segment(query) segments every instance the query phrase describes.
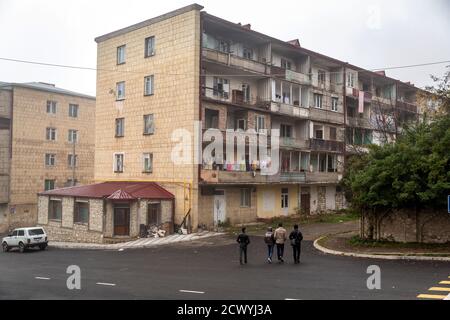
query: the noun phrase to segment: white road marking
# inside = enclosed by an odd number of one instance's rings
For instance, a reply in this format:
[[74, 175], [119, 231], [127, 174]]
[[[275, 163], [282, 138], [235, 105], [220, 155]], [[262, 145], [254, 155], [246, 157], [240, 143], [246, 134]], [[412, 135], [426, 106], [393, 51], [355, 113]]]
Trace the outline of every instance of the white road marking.
[[302, 299], [295, 299], [289, 298], [285, 298], [285, 300], [291, 301], [292, 300], [293, 301], [300, 300]]
[[35, 279], [40, 280], [51, 280], [51, 278], [43, 277], [35, 277]]
[[95, 284], [105, 286], [116, 286], [116, 284], [110, 283], [106, 283], [98, 282]]
[[122, 248], [117, 251], [121, 252], [125, 250], [124, 249]]
[[450, 294], [443, 300], [447, 300], [450, 301]]
[[199, 291], [183, 290], [179, 290], [179, 292], [186, 293], [202, 294], [206, 293], [205, 292]]

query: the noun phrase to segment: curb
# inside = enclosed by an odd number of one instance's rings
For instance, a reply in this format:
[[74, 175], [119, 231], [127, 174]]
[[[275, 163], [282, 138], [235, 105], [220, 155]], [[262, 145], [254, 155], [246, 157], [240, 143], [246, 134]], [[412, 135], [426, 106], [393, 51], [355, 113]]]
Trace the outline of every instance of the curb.
[[[64, 249], [89, 250], [95, 250], [116, 251], [120, 249], [142, 249], [155, 248], [161, 246], [179, 243], [184, 242], [189, 242], [193, 241], [206, 239], [224, 235], [224, 233], [214, 233], [210, 234], [194, 234], [191, 238], [179, 239], [159, 238], [162, 240], [151, 244], [141, 245], [134, 245], [126, 242], [113, 244], [94, 244], [74, 243], [50, 242], [49, 245], [51, 248]], [[168, 239], [170, 241], [163, 241]]]
[[326, 248], [320, 245], [318, 242], [329, 236], [322, 236], [314, 241], [314, 248], [326, 254], [349, 257], [364, 258], [373, 259], [396, 260], [401, 260], [424, 261], [441, 261], [450, 262], [450, 257], [437, 257], [419, 256], [397, 255], [388, 255], [362, 254], [351, 252], [346, 252], [338, 251]]

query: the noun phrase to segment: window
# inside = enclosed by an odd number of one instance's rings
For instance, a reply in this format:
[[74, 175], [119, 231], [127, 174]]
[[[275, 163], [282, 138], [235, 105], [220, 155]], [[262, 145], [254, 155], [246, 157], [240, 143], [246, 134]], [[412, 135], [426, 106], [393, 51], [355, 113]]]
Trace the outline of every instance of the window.
[[281, 68], [288, 70], [291, 70], [291, 62], [283, 58], [281, 58]]
[[314, 130], [314, 138], [317, 139], [324, 139], [324, 133], [323, 126], [316, 125], [315, 124], [313, 128]]
[[77, 161], [78, 157], [77, 155], [69, 154], [68, 157], [68, 166], [71, 168], [73, 168], [77, 166]]
[[46, 128], [46, 139], [50, 141], [56, 141], [56, 136], [57, 132], [55, 128]]
[[89, 202], [87, 201], [77, 201], [79, 200], [75, 201], [74, 216], [74, 223], [87, 224], [88, 224], [89, 220]]
[[337, 172], [337, 156], [334, 154], [329, 154], [328, 157], [328, 162], [327, 160], [328, 165], [328, 169], [327, 171], [331, 173], [336, 172]]
[[246, 59], [252, 60], [253, 58], [253, 50], [249, 48], [244, 47], [243, 52], [243, 57]]
[[265, 116], [257, 115], [256, 118], [256, 130], [257, 132], [261, 132], [261, 131], [266, 129], [265, 126]]
[[326, 81], [326, 72], [321, 70], [320, 70], [318, 72], [318, 84], [320, 85], [324, 85]]
[[352, 87], [353, 89], [354, 85], [354, 74], [350, 72], [348, 73], [347, 74], [347, 87]]
[[288, 138], [292, 137], [292, 126], [290, 125], [281, 124], [280, 127], [280, 137]]
[[124, 135], [124, 118], [117, 118], [115, 121], [115, 136], [118, 137], [123, 137]]
[[47, 101], [47, 113], [54, 114], [56, 114], [57, 102], [55, 101]]
[[243, 189], [241, 189], [240, 206], [240, 207], [245, 208], [250, 208], [251, 206], [251, 189], [247, 188]]
[[122, 173], [123, 171], [124, 154], [114, 154], [114, 172], [117, 173]]
[[116, 100], [121, 100], [125, 99], [125, 82], [118, 82], [116, 85]]
[[78, 117], [78, 112], [79, 106], [75, 104], [69, 104], [69, 117], [76, 118]]
[[25, 234], [24, 230], [19, 230], [18, 233], [19, 238], [20, 236], [24, 236]]
[[154, 118], [153, 114], [148, 114], [150, 115], [144, 115], [144, 135], [149, 135], [154, 134], [155, 128], [154, 122]]
[[44, 190], [47, 191], [55, 189], [55, 180], [48, 180], [46, 179], [44, 183]]
[[48, 166], [55, 166], [56, 160], [56, 155], [54, 154], [46, 154], [45, 157], [45, 165]]
[[146, 96], [153, 95], [154, 93], [154, 76], [152, 75], [144, 78], [144, 95]]
[[153, 169], [153, 154], [151, 153], [144, 153], [143, 156], [143, 172], [147, 173], [151, 173]]
[[337, 129], [334, 127], [330, 127], [329, 130], [329, 139], [332, 140], [336, 141], [337, 139]]
[[151, 226], [152, 225], [159, 225], [161, 222], [161, 212], [160, 207], [162, 206], [158, 203], [149, 203], [147, 207], [147, 224]]
[[230, 98], [229, 97], [229, 90], [230, 84], [229, 86], [229, 81], [226, 79], [215, 77], [214, 76], [213, 83], [213, 92], [214, 96], [216, 96], [226, 99]]
[[237, 122], [237, 129], [239, 130], [246, 131], [247, 129], [247, 121], [244, 119], [238, 119]]
[[76, 185], [78, 184], [78, 180], [77, 179], [73, 180], [74, 179], [67, 179], [66, 184], [65, 182], [65, 187], [77, 186]]
[[145, 56], [146, 58], [154, 55], [155, 53], [155, 38], [156, 37], [152, 36], [145, 39]]
[[62, 218], [62, 201], [58, 199], [50, 199], [49, 202], [49, 217], [48, 215], [49, 220], [61, 220]]
[[78, 141], [78, 131], [76, 130], [72, 130], [72, 129], [68, 131], [68, 142], [73, 143], [77, 143]]
[[288, 188], [282, 188], [281, 195], [281, 208], [285, 209], [288, 208], [289, 208], [289, 192]]
[[117, 47], [117, 64], [123, 64], [125, 63], [126, 55], [126, 46], [124, 45]]
[[223, 40], [219, 40], [218, 43], [218, 50], [225, 53], [229, 53], [230, 51], [230, 45], [228, 41]]
[[331, 110], [337, 112], [338, 110], [338, 98], [334, 97], [332, 97], [332, 101]]
[[316, 108], [320, 108], [320, 109], [322, 108], [322, 104], [323, 96], [322, 94], [314, 94], [314, 105]]
[[250, 85], [248, 84], [242, 84], [243, 100], [243, 102], [248, 103], [251, 101], [251, 92]]

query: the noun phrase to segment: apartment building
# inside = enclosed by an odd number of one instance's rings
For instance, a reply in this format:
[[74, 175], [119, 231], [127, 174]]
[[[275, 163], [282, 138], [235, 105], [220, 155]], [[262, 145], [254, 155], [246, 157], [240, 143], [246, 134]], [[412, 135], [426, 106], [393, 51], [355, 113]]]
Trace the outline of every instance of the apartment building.
[[[134, 183], [155, 182], [174, 196], [173, 222], [195, 231], [199, 226], [212, 228], [228, 221], [233, 224], [250, 222], [260, 218], [288, 215], [300, 212], [312, 214], [345, 208], [346, 203], [338, 182], [342, 179], [345, 159], [351, 146], [378, 141], [369, 121], [380, 101], [405, 109], [408, 116], [416, 111], [413, 98], [416, 87], [303, 48], [298, 40], [282, 41], [252, 30], [250, 25], [236, 24], [208, 14], [200, 5], [194, 4], [96, 38], [98, 44], [95, 175], [96, 182], [128, 183], [127, 188], [134, 187]], [[208, 139], [200, 139], [208, 128], [218, 130], [225, 141], [228, 134], [255, 130], [270, 149], [279, 132], [279, 164], [272, 175], [262, 174], [262, 168], [273, 164], [265, 158], [251, 159], [248, 145], [239, 159], [226, 153], [224, 145], [222, 157], [201, 158], [198, 151], [209, 145]], [[162, 210], [152, 205], [158, 203], [131, 197], [123, 199], [110, 199], [105, 230], [115, 230], [116, 220], [129, 226], [128, 236], [136, 236], [139, 225], [161, 220]], [[108, 232], [108, 237], [123, 236], [122, 232]], [[172, 159], [180, 154], [185, 161], [177, 162]], [[128, 207], [124, 218], [123, 205]], [[180, 144], [188, 146], [180, 151]]]
[[20, 226], [31, 226], [37, 224], [37, 193], [42, 191], [70, 186], [74, 183], [89, 183], [93, 181], [94, 160], [95, 112], [95, 98], [59, 88], [52, 84], [36, 82], [30, 83], [4, 83], [0, 84], [0, 232]]

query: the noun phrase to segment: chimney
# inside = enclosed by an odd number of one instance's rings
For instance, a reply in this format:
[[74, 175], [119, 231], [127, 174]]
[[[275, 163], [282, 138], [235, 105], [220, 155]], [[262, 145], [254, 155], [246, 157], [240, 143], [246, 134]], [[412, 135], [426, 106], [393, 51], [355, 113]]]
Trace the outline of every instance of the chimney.
[[379, 71], [375, 71], [376, 74], [378, 74], [382, 76], [386, 76], [386, 72], [383, 70]]
[[237, 24], [243, 28], [250, 30], [251, 30], [251, 24], [247, 24], [243, 25], [240, 23]]

